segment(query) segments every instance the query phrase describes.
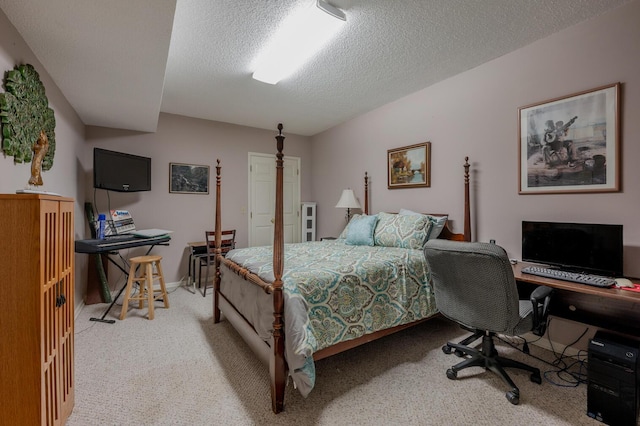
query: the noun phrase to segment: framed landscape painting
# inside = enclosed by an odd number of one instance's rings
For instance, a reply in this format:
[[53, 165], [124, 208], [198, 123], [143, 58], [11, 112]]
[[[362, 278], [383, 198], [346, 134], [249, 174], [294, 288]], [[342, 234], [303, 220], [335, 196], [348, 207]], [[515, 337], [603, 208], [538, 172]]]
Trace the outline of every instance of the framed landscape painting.
[[175, 163], [170, 163], [170, 184], [169, 193], [209, 194], [209, 166], [205, 165], [199, 165]]
[[590, 192], [615, 192], [620, 190], [620, 133], [619, 129], [620, 105], [620, 82], [610, 85], [519, 108], [519, 194], [571, 193]]
[[430, 142], [425, 142], [419, 144], [388, 150], [388, 189], [392, 189], [416, 187], [430, 187]]

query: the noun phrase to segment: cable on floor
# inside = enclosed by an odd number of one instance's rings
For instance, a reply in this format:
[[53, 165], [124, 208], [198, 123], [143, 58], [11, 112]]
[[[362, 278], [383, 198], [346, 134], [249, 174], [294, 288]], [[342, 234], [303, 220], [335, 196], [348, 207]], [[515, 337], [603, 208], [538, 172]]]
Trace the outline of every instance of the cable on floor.
[[[540, 340], [542, 337], [529, 341], [520, 336], [515, 336], [523, 340], [523, 348], [500, 336], [496, 336], [500, 341], [523, 353], [548, 365], [554, 368], [543, 372], [544, 379], [551, 384], [561, 387], [576, 387], [581, 384], [586, 383], [587, 379], [586, 369], [587, 353], [581, 349], [575, 356], [564, 355], [567, 349], [575, 344], [583, 338], [589, 330], [587, 326], [579, 337], [565, 347], [559, 355], [553, 346], [550, 335], [550, 328], [548, 325], [546, 335], [553, 354], [555, 359], [550, 362], [544, 359], [538, 357], [528, 352], [524, 347], [528, 347], [528, 343], [534, 343]], [[551, 317], [548, 321], [551, 325]]]

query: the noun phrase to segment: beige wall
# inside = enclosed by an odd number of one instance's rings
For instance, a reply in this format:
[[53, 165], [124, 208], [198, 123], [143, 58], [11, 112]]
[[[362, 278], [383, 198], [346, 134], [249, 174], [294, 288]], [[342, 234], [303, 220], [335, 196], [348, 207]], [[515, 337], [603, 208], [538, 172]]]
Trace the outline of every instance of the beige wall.
[[[79, 118], [35, 56], [0, 9], [0, 69], [2, 73], [2, 92], [5, 92], [4, 81], [5, 72], [14, 69], [16, 65], [31, 64], [36, 69], [45, 88], [50, 107], [54, 110], [56, 125], [55, 132], [56, 146], [53, 167], [42, 174], [44, 183], [42, 189], [76, 199], [75, 218], [75, 233], [77, 238], [82, 237], [82, 227], [84, 219], [82, 205], [85, 184], [80, 173], [78, 154], [83, 151], [84, 127]], [[30, 164], [14, 164], [13, 157], [0, 155], [0, 193], [14, 193], [18, 189], [26, 189], [31, 173]], [[78, 285], [76, 287], [76, 304], [82, 302], [83, 287], [81, 273], [85, 267], [85, 260], [76, 258], [76, 273]], [[8, 283], [8, 285], [15, 285], [19, 283]]]
[[[175, 282], [184, 277], [188, 270], [188, 256], [186, 248], [188, 242], [204, 240], [204, 230], [213, 230], [215, 209], [215, 171], [216, 159], [220, 159], [222, 168], [222, 228], [237, 230], [237, 247], [246, 247], [248, 239], [248, 152], [272, 154], [276, 152], [276, 122], [273, 130], [265, 130], [168, 114], [161, 114], [156, 133], [144, 133], [96, 127], [87, 127], [86, 135], [87, 143], [84, 150], [82, 163], [87, 184], [84, 200], [92, 202], [101, 213], [113, 209], [125, 209], [130, 211], [139, 229], [156, 228], [172, 230], [172, 239], [169, 247], [157, 247], [153, 252], [163, 256], [163, 267], [167, 282]], [[92, 161], [93, 146], [150, 157], [152, 161], [152, 190], [148, 192], [124, 193], [93, 189]], [[169, 193], [169, 164], [173, 162], [210, 166], [210, 194], [204, 195]], [[309, 138], [285, 133], [287, 124], [283, 122], [285, 138], [284, 155], [301, 158], [301, 199], [305, 200], [311, 196], [311, 150]], [[111, 285], [120, 286], [123, 278], [120, 272], [112, 268]], [[141, 251], [121, 252], [125, 257]]]
[[[640, 226], [637, 218], [640, 205], [640, 169], [637, 165], [640, 155], [640, 119], [640, 50], [637, 42], [640, 38], [640, 1], [635, 1], [610, 13], [585, 22], [351, 120], [312, 138], [313, 192], [318, 204], [319, 236], [337, 235], [344, 225], [344, 211], [334, 208], [342, 188], [352, 187], [362, 196], [362, 176], [366, 170], [371, 177], [371, 212], [407, 208], [427, 212], [451, 213], [455, 231], [462, 232], [463, 208], [463, 163], [468, 155], [472, 164], [472, 210], [474, 239], [481, 241], [495, 240], [506, 249], [511, 257], [521, 258], [521, 220], [569, 221], [624, 224], [625, 259], [624, 270], [627, 275], [640, 277]], [[622, 192], [608, 194], [518, 195], [518, 141], [517, 116], [519, 107], [609, 84], [622, 82]], [[432, 183], [430, 188], [387, 190], [386, 150], [425, 141], [432, 142]]]

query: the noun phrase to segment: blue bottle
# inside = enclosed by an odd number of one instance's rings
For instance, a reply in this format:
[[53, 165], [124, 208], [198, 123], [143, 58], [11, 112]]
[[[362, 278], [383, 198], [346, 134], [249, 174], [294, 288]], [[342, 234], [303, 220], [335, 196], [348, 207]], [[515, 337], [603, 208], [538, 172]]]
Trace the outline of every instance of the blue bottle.
[[98, 239], [104, 239], [105, 237], [106, 214], [99, 214], [98, 220], [98, 224], [97, 235]]

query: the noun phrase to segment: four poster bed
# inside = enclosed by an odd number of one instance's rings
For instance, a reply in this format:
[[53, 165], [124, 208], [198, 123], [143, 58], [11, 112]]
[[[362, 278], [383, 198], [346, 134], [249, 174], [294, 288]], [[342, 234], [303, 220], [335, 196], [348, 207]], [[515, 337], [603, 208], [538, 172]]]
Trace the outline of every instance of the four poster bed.
[[[469, 163], [465, 158], [464, 191], [465, 195], [464, 234], [453, 233], [442, 215], [380, 213], [374, 216], [368, 215], [368, 179], [365, 173], [364, 215], [355, 215], [339, 239], [285, 245], [283, 237], [283, 146], [282, 123], [277, 137], [274, 247], [254, 247], [233, 250], [223, 257], [220, 250], [221, 232], [221, 169], [219, 159], [216, 168], [216, 214], [215, 218], [216, 248], [214, 296], [214, 321], [218, 324], [222, 313], [262, 361], [270, 367], [272, 407], [275, 414], [283, 410], [285, 386], [290, 375], [296, 388], [305, 396], [312, 390], [315, 380], [314, 361], [330, 356], [420, 323], [438, 314], [429, 283], [429, 274], [421, 247], [438, 225], [442, 229], [438, 238], [470, 241], [469, 186]], [[360, 241], [363, 228], [366, 242]]]

